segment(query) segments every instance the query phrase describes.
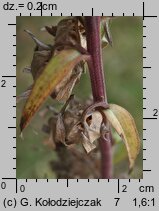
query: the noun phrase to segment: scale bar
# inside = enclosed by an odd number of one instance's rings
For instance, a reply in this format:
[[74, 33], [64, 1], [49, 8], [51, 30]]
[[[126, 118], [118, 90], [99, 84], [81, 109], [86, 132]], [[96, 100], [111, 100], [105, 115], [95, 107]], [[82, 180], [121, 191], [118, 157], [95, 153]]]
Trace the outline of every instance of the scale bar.
[[16, 26], [16, 24], [7, 24], [10, 26]]
[[144, 21], [145, 13], [144, 15], [145, 11], [145, 5], [143, 1], [143, 19]]
[[5, 177], [7, 178], [1, 178], [4, 179], [11, 180], [15, 180], [17, 178], [11, 178], [7, 177], [9, 178]]
[[8, 77], [17, 77], [15, 76], [2, 76], [3, 78]]
[[149, 117], [151, 118], [144, 118], [142, 119], [149, 120], [154, 120], [158, 118], [156, 117], [151, 117], [153, 118]]
[[157, 18], [157, 16], [143, 16], [146, 18], [150, 17], [155, 18]]
[[16, 194], [18, 191], [18, 182], [16, 178]]
[[120, 182], [118, 178], [118, 194], [120, 191]]

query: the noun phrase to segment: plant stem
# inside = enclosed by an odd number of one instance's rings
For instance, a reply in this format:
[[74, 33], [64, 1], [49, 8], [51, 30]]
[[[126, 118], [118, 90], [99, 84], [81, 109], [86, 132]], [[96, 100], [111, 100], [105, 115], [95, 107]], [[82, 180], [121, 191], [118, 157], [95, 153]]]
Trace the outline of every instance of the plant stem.
[[[87, 16], [89, 17], [85, 17], [86, 32], [87, 42], [87, 49], [90, 55], [91, 55], [91, 59], [88, 63], [89, 71], [90, 71], [90, 75], [92, 90], [93, 94], [94, 102], [105, 101], [107, 104], [107, 99], [105, 85], [104, 75], [102, 57], [102, 53], [100, 35], [100, 17], [98, 16]], [[107, 179], [112, 178], [112, 162], [111, 147], [111, 143], [109, 133], [107, 137], [108, 141], [106, 141], [102, 139], [101, 138], [99, 142], [101, 151], [101, 170], [102, 178], [103, 178]]]

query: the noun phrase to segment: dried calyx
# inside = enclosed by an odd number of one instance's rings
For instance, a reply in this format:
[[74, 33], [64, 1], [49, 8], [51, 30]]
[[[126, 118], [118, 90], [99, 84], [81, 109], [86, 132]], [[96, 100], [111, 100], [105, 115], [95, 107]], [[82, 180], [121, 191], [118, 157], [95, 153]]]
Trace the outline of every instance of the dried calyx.
[[102, 110], [108, 108], [108, 107], [109, 106], [102, 102], [91, 105], [89, 104], [82, 105], [76, 100], [71, 96], [59, 113], [50, 118], [49, 122], [50, 134], [49, 143], [52, 142], [55, 148], [57, 143], [62, 143], [66, 146], [68, 146], [76, 144], [82, 144], [82, 145], [88, 154], [91, 151], [95, 148], [96, 148], [95, 142], [100, 136], [105, 137], [105, 134], [110, 132], [108, 131], [106, 124], [106, 118]]

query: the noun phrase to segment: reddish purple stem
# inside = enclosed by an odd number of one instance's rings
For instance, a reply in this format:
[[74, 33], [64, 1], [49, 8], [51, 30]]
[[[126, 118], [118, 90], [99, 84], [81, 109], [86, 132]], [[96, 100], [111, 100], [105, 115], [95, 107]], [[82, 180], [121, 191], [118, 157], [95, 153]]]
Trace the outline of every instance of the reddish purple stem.
[[[90, 55], [91, 55], [91, 59], [88, 63], [90, 74], [91, 83], [94, 101], [94, 102], [105, 101], [107, 104], [107, 99], [105, 85], [104, 75], [102, 57], [102, 53], [100, 35], [100, 17], [98, 16], [87, 16], [89, 17], [85, 17], [86, 30], [87, 44], [87, 49]], [[103, 179], [107, 179], [112, 178], [112, 162], [111, 147], [111, 143], [109, 134], [108, 133], [107, 141], [100, 139], [99, 144], [100, 142], [101, 156], [101, 171], [102, 177]]]

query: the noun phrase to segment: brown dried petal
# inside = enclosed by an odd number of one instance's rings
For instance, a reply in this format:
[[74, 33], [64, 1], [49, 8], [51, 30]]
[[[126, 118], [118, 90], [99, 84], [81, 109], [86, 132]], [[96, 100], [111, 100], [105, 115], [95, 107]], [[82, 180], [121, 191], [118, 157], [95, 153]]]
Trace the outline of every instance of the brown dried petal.
[[67, 137], [66, 140], [67, 138], [67, 143], [71, 144], [74, 143], [78, 143], [82, 141], [81, 130], [79, 130], [78, 123], [77, 123], [73, 125], [72, 126], [69, 130], [68, 126], [67, 125], [68, 130], [67, 133]]
[[[82, 73], [82, 69], [79, 67], [81, 66], [77, 67], [78, 69], [78, 71], [74, 72], [76, 71], [73, 71], [69, 78], [66, 80], [64, 80], [64, 83], [60, 83], [59, 85], [60, 89], [57, 94], [56, 99], [59, 101], [65, 101], [69, 98], [76, 83], [80, 78]], [[55, 89], [58, 90], [58, 87]], [[65, 79], [67, 78], [66, 76]]]
[[[102, 120], [102, 116], [99, 112], [95, 111], [97, 112], [94, 112], [90, 115], [92, 116], [91, 123], [89, 126], [86, 121], [84, 124], [86, 126], [87, 124], [87, 128], [84, 128], [88, 131], [89, 137], [90, 142], [92, 143], [100, 137], [100, 131]], [[87, 122], [87, 118], [86, 116], [86, 120]]]
[[82, 138], [82, 144], [87, 153], [91, 152], [92, 150], [96, 148], [96, 147], [97, 146], [90, 142], [90, 140], [83, 134], [85, 133], [81, 132]]
[[63, 114], [59, 113], [57, 119], [55, 133], [55, 140], [56, 142], [60, 142], [64, 144], [65, 145], [67, 145], [65, 141], [65, 128], [62, 115]]

